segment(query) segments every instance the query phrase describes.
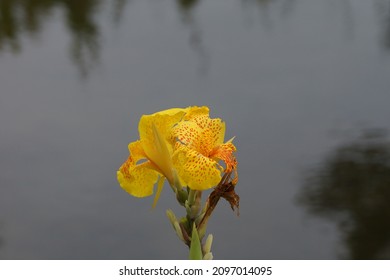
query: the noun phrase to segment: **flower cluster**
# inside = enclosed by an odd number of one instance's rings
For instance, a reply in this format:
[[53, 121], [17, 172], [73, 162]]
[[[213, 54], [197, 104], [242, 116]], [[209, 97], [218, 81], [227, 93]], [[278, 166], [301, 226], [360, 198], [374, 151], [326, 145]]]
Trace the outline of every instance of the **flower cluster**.
[[[238, 208], [239, 198], [234, 189], [237, 182], [237, 162], [234, 155], [236, 148], [232, 142], [233, 138], [225, 143], [225, 124], [220, 118], [209, 118], [209, 107], [193, 107], [169, 109], [141, 117], [139, 124], [140, 139], [128, 145], [130, 155], [117, 172], [117, 178], [122, 188], [130, 194], [137, 197], [145, 197], [154, 194], [154, 185], [158, 184], [153, 205], [154, 207], [157, 202], [166, 179], [176, 195], [178, 202], [186, 208], [187, 215], [178, 221], [172, 211], [168, 209], [167, 214], [179, 238], [190, 247], [190, 257], [199, 258], [212, 258], [210, 250], [212, 235], [208, 237], [204, 246], [200, 248], [201, 241], [204, 235], [209, 217], [221, 197], [227, 200], [233, 209]], [[201, 203], [202, 191], [209, 189], [215, 187], [202, 210]], [[230, 174], [234, 174], [232, 180]]]

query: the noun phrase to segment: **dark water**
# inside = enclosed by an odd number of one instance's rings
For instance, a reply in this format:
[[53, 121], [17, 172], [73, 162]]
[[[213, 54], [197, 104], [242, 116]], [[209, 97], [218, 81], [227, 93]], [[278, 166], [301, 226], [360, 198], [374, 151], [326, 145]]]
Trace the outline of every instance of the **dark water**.
[[213, 1], [177, 0], [101, 1], [43, 0], [0, 0], [0, 259], [186, 259], [188, 249], [178, 241], [165, 215], [166, 208], [173, 208], [178, 216], [182, 213], [167, 186], [155, 210], [151, 210], [152, 198], [136, 199], [126, 194], [117, 184], [115, 172], [127, 156], [127, 143], [138, 139], [137, 127], [140, 116], [167, 108], [194, 105], [209, 105], [213, 117], [222, 117], [227, 123], [227, 139], [235, 136], [239, 166], [240, 217], [236, 217], [226, 202], [221, 202], [210, 221], [209, 230], [214, 236], [213, 252], [216, 259], [281, 259], [390, 258], [390, 120], [390, 0], [228, 0]]

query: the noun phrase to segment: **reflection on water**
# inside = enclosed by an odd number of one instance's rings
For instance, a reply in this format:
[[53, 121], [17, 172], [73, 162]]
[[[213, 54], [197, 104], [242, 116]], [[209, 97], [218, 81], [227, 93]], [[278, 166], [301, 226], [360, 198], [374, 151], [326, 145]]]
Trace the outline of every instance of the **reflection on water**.
[[71, 47], [71, 54], [73, 61], [77, 64], [82, 75], [83, 76], [87, 75], [88, 71], [98, 59], [99, 47], [99, 30], [94, 18], [94, 14], [98, 9], [100, 1], [94, 0], [85, 0], [83, 1], [60, 1], [64, 8], [66, 14], [67, 26], [73, 37], [73, 41]]
[[[0, 0], [0, 51], [11, 51], [17, 54], [22, 48], [22, 35], [36, 36], [41, 31], [48, 20], [50, 20], [53, 13], [56, 9], [60, 9], [65, 15], [65, 24], [72, 37], [70, 49], [70, 54], [72, 59], [78, 68], [83, 78], [88, 74], [88, 70], [98, 62], [100, 46], [99, 43], [99, 26], [96, 21], [96, 14], [102, 4], [100, 0], [86, 0], [82, 1], [72, 0], [36, 0], [32, 1], [16, 0]], [[114, 3], [114, 20], [118, 23], [127, 0], [116, 0]]]
[[177, 5], [182, 9], [184, 10], [182, 11], [188, 11], [194, 7], [199, 1], [200, 0], [177, 0]]
[[248, 18], [252, 23], [254, 18], [250, 15], [254, 12], [259, 14], [256, 15], [264, 28], [268, 29], [272, 29], [276, 21], [277, 21], [290, 15], [292, 12], [297, 0], [242, 0], [242, 4], [244, 8], [248, 13]]
[[[87, 76], [88, 72], [99, 60], [101, 31], [96, 19], [96, 15], [105, 1], [95, 0], [86, 0], [82, 1], [70, 0], [36, 0], [32, 1], [18, 0], [0, 0], [0, 51], [11, 51], [16, 54], [23, 48], [22, 39], [23, 35], [35, 36], [42, 30], [46, 22], [50, 20], [55, 9], [60, 9], [65, 15], [66, 26], [72, 37], [70, 49], [70, 56], [78, 68], [82, 77]], [[189, 28], [189, 41], [190, 45], [200, 58], [200, 72], [207, 72], [210, 58], [203, 44], [201, 29], [194, 15], [194, 10], [202, 2], [198, 0], [175, 0], [176, 4], [183, 20], [183, 24]], [[285, 16], [291, 13], [299, 0], [241, 0], [241, 3], [251, 11], [260, 10], [260, 19], [265, 27], [271, 28], [275, 19], [272, 17]], [[381, 43], [386, 49], [390, 49], [390, 0], [374, 0], [381, 29]], [[344, 0], [335, 6], [337, 10], [341, 10], [345, 28], [348, 34], [352, 33], [354, 22], [353, 8], [349, 0]], [[116, 0], [112, 2], [113, 22], [118, 25], [122, 17], [127, 0]], [[253, 9], [255, 5], [259, 9]]]
[[388, 0], [377, 0], [376, 5], [376, 9], [380, 23], [381, 28], [382, 38], [381, 37], [382, 44], [386, 50], [390, 51], [390, 1]]
[[386, 139], [381, 131], [374, 131], [374, 133], [369, 133], [360, 139], [344, 145], [335, 150], [323, 164], [309, 176], [300, 195], [300, 203], [312, 214], [327, 218], [335, 222], [340, 230], [347, 250], [346, 258], [357, 259], [390, 259], [390, 146], [390, 142]]
[[130, 0], [116, 0], [115, 2], [114, 0], [113, 16], [113, 20], [116, 25], [118, 25], [120, 22], [123, 16], [123, 13], [127, 3]]
[[209, 65], [209, 61], [210, 57], [203, 45], [202, 32], [196, 20], [193, 9], [199, 4], [200, 0], [175, 0], [178, 7], [179, 11], [181, 15], [183, 24], [188, 28], [189, 32], [189, 43], [194, 52], [198, 55], [200, 65], [198, 70], [202, 74], [207, 74], [208, 69]]

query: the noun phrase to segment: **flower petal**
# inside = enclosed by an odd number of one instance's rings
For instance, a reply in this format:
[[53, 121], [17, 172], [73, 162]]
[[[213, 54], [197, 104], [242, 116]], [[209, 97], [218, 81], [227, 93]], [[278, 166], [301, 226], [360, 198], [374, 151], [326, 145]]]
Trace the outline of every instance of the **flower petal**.
[[199, 152], [203, 155], [209, 157], [214, 148], [222, 144], [224, 139], [225, 129], [225, 123], [220, 120], [222, 119], [206, 119], [202, 120], [202, 126], [200, 126], [196, 118], [189, 121], [181, 121], [172, 129], [172, 133], [175, 138], [182, 144], [194, 149]]
[[218, 163], [214, 160], [207, 157], [194, 150], [183, 145], [181, 145], [175, 153], [173, 157], [173, 162], [179, 176], [186, 186], [187, 185], [190, 189], [199, 190], [205, 190], [213, 187], [217, 185], [221, 179], [221, 168]]
[[213, 135], [213, 139], [215, 139], [215, 144], [218, 145], [222, 144], [224, 140], [225, 130], [225, 123], [221, 119], [217, 118], [213, 119], [209, 117], [209, 108], [205, 106], [199, 107], [194, 106], [189, 108], [183, 120], [195, 122], [201, 129], [207, 129], [211, 130]]
[[154, 198], [152, 207], [154, 208], [156, 205], [160, 196], [164, 183], [165, 179], [166, 178], [162, 176], [161, 175], [159, 179], [158, 179], [156, 195], [155, 194], [155, 198]]
[[127, 192], [132, 195], [136, 197], [144, 197], [149, 196], [153, 194], [153, 187], [157, 180], [159, 175], [159, 173], [154, 170], [149, 161], [136, 165], [134, 159], [130, 156], [125, 163], [121, 166], [117, 172], [117, 178], [121, 187]]
[[209, 117], [209, 108], [205, 106], [200, 107], [196, 106], [190, 106], [192, 107], [188, 107], [186, 113], [184, 117], [184, 120], [192, 120], [198, 118], [202, 118], [202, 116]]
[[202, 130], [195, 122], [189, 121], [182, 121], [177, 124], [172, 130], [172, 134], [174, 138], [178, 140], [180, 145], [181, 144], [193, 148], [199, 151], [201, 139]]
[[221, 145], [214, 149], [214, 150], [211, 155], [211, 157], [224, 161], [226, 165], [226, 172], [229, 172], [236, 168], [237, 164], [236, 158], [235, 158], [233, 154], [236, 150], [236, 148], [233, 143], [232, 143], [228, 141], [228, 142]]
[[214, 118], [216, 119], [210, 119], [207, 125], [207, 129], [211, 132], [209, 132], [212, 139], [215, 146], [223, 144], [224, 140], [225, 132], [226, 128], [225, 127], [225, 122], [218, 118]]
[[136, 140], [138, 141], [131, 142], [128, 146], [129, 151], [134, 163], [137, 163], [139, 160], [147, 158], [146, 157], [146, 155], [144, 151], [142, 146], [142, 142], [140, 140]]
[[153, 144], [154, 137], [153, 124], [161, 134], [162, 138], [168, 141], [170, 140], [170, 130], [176, 123], [180, 121], [188, 110], [188, 109], [175, 108], [173, 109], [166, 110], [149, 115], [143, 115], [140, 120], [139, 127], [140, 139], [146, 142], [144, 145]]
[[182, 119], [187, 110], [185, 109], [176, 108], [163, 111], [150, 115], [142, 115], [139, 125], [140, 140], [144, 151], [147, 157], [161, 172], [168, 180], [172, 184], [173, 181], [171, 157], [173, 152], [173, 143], [171, 137], [171, 130], [174, 125]]

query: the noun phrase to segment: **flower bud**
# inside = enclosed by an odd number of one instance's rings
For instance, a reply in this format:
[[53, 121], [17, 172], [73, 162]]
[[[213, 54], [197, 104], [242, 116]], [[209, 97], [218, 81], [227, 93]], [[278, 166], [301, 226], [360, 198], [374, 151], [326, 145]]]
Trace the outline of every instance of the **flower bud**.
[[203, 258], [203, 260], [213, 260], [213, 255], [210, 251], [209, 253], [206, 253]]
[[184, 242], [184, 239], [182, 231], [178, 221], [175, 215], [171, 209], [168, 209], [166, 212], [167, 216], [171, 223], [176, 233], [180, 239]]
[[204, 245], [203, 246], [203, 250], [205, 254], [209, 253], [211, 252], [211, 248], [213, 239], [213, 235], [211, 234], [209, 234], [206, 240]]

